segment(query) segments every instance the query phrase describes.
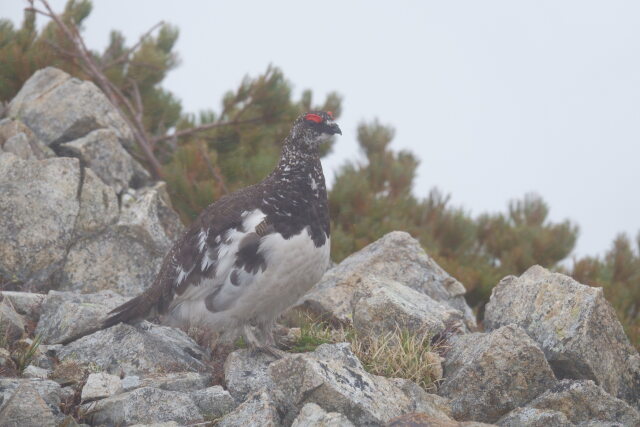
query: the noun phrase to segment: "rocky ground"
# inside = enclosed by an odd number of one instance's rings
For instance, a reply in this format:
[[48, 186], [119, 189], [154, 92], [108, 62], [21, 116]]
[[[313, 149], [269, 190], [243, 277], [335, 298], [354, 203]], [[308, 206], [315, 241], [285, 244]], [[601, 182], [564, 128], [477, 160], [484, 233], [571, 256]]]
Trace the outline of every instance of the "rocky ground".
[[[507, 276], [494, 289], [481, 331], [464, 299], [465, 287], [439, 267], [408, 234], [394, 231], [335, 265], [293, 310], [357, 337], [376, 340], [398, 330], [415, 335], [428, 333], [433, 345], [430, 359], [436, 382], [426, 389], [407, 379], [374, 375], [370, 361], [359, 361], [355, 344], [331, 341], [305, 353], [291, 353], [280, 360], [242, 348], [221, 353], [201, 345], [183, 331], [146, 322], [91, 333], [107, 312], [150, 284], [164, 254], [184, 228], [173, 211], [163, 183], [155, 183], [130, 153], [133, 139], [123, 120], [92, 83], [79, 81], [52, 67], [37, 72], [8, 106], [0, 128], [0, 426], [158, 425], [428, 426], [640, 426], [640, 355], [629, 343], [601, 289], [582, 285], [569, 277], [534, 266], [519, 277]], [[303, 331], [284, 328], [294, 341]]]

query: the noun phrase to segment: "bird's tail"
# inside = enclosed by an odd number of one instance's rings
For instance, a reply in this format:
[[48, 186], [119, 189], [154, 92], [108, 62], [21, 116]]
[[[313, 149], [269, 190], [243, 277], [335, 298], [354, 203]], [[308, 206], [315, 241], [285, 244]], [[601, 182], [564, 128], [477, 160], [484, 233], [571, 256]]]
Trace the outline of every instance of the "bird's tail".
[[149, 300], [149, 296], [143, 293], [116, 308], [107, 314], [109, 315], [102, 323], [102, 329], [110, 327], [119, 323], [125, 323], [143, 319], [148, 315], [153, 307]]
[[101, 324], [90, 329], [85, 330], [62, 341], [59, 343], [65, 345], [84, 337], [122, 322], [130, 322], [144, 318], [151, 310], [152, 306], [148, 303], [144, 293], [143, 293], [111, 311], [108, 318], [104, 320]]

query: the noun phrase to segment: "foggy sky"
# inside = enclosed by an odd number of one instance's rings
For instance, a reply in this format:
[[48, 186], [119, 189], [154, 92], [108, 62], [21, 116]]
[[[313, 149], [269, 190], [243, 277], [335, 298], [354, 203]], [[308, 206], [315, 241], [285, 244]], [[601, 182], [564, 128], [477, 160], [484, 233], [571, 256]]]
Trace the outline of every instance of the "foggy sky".
[[[175, 50], [181, 55], [181, 66], [170, 74], [163, 85], [181, 98], [185, 110], [193, 112], [207, 108], [218, 110], [223, 93], [236, 87], [245, 74], [256, 76], [272, 64], [282, 68], [298, 94], [310, 87], [319, 103], [330, 90], [344, 95], [343, 114], [340, 123], [344, 135], [336, 144], [334, 153], [324, 163], [328, 180], [345, 159], [359, 159], [355, 131], [359, 121], [377, 118], [397, 129], [393, 148], [411, 150], [422, 160], [414, 192], [424, 197], [434, 185], [453, 196], [452, 202], [474, 213], [505, 211], [508, 201], [532, 191], [540, 194], [550, 204], [552, 220], [571, 219], [581, 226], [576, 255], [601, 254], [622, 230], [635, 236], [640, 228], [640, 51], [640, 1], [409, 1], [387, 2], [357, 1], [242, 1], [94, 0], [94, 9], [87, 23], [86, 39], [90, 48], [103, 49], [111, 29], [122, 30], [130, 44], [160, 19], [178, 26], [181, 34]], [[0, 15], [20, 23], [24, 4], [21, 0], [0, 0]], [[65, 0], [53, 0], [50, 4], [62, 11]]]

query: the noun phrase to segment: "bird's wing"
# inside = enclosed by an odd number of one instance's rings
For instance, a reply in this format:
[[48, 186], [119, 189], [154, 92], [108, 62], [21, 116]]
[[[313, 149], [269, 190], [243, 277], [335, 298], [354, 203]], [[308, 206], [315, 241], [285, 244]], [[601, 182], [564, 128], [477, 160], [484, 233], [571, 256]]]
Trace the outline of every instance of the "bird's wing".
[[237, 287], [250, 280], [252, 274], [264, 268], [264, 259], [258, 254], [259, 238], [273, 230], [266, 222], [266, 216], [257, 206], [260, 193], [258, 186], [253, 186], [220, 199], [205, 210], [165, 256], [161, 269], [152, 286], [139, 296], [112, 311], [111, 316], [104, 322], [105, 326], [144, 317], [152, 310], [163, 313], [184, 301], [206, 300], [208, 305], [213, 303], [213, 298], [225, 288], [225, 284]]

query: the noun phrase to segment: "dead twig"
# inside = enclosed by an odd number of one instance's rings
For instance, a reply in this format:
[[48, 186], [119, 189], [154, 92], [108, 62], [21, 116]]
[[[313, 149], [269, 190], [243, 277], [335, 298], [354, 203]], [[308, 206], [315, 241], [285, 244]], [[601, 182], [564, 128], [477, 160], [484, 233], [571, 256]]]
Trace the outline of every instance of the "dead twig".
[[225, 195], [229, 194], [229, 191], [227, 187], [223, 177], [220, 173], [219, 169], [214, 166], [208, 153], [206, 147], [201, 146], [200, 148], [201, 154], [213, 178], [219, 182], [222, 188]]

